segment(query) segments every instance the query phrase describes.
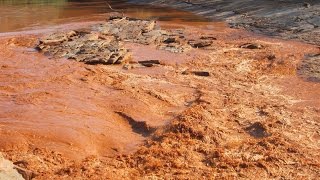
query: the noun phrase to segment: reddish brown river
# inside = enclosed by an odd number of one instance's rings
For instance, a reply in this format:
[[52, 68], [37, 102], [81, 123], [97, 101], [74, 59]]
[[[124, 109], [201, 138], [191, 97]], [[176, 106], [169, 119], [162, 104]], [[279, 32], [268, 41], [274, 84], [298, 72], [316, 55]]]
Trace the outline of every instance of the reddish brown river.
[[[222, 178], [226, 179], [253, 178], [266, 179], [282, 178], [293, 179], [315, 179], [319, 178], [320, 157], [319, 153], [320, 145], [320, 83], [307, 82], [296, 76], [296, 68], [305, 54], [318, 54], [319, 50], [317, 46], [303, 43], [258, 36], [244, 30], [230, 29], [222, 22], [210, 22], [206, 19], [187, 12], [164, 8], [132, 5], [122, 1], [108, 1], [111, 7], [105, 1], [29, 0], [1, 0], [0, 5], [0, 153], [17, 165], [34, 173], [37, 179], [125, 179], [154, 178], [158, 177], [184, 179]], [[165, 32], [176, 31], [189, 49], [182, 53], [175, 53], [159, 49], [156, 43], [147, 45], [130, 42], [122, 42], [132, 55], [130, 63], [118, 65], [90, 65], [61, 58], [54, 58], [35, 51], [39, 38], [54, 32], [76, 30], [100, 23], [107, 18], [107, 13], [116, 11], [132, 17], [158, 20], [157, 23]], [[150, 67], [140, 66], [137, 61], [159, 60], [159, 64]], [[203, 42], [210, 39], [209, 47], [190, 47], [190, 42]], [[200, 76], [193, 72], [206, 72], [209, 76]], [[252, 49], [245, 45], [252, 45], [256, 47]]]
[[148, 6], [141, 6], [130, 4], [125, 1], [83, 0], [85, 1], [63, 0], [50, 1], [40, 0], [27, 0], [13, 1], [5, 0], [0, 2], [0, 32], [7, 32], [18, 31], [35, 28], [39, 28], [39, 26], [49, 26], [63, 23], [64, 22], [74, 22], [88, 20], [101, 20], [105, 18], [105, 13], [115, 12], [120, 12], [132, 15], [141, 18], [155, 19], [163, 21], [182, 21], [203, 22], [208, 20], [201, 17], [186, 12], [165, 8], [160, 8]]

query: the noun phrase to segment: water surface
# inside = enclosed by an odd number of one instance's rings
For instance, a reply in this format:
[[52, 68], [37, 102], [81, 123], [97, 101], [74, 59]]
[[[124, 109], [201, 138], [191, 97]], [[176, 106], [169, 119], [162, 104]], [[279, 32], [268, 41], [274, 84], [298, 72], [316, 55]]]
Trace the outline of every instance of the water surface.
[[[198, 22], [206, 22], [209, 20], [185, 11], [180, 11], [172, 9], [160, 7], [146, 6], [136, 5], [127, 3], [127, 1], [117, 0], [110, 1], [100, 0], [25, 0], [2, 0], [0, 3], [0, 32], [8, 32], [19, 31], [29, 29], [39, 28], [39, 26], [47, 26], [59, 24], [67, 22], [71, 22], [89, 20], [102, 20], [105, 18], [105, 14], [116, 11], [134, 16], [140, 18], [155, 19], [163, 21]], [[110, 9], [109, 4], [111, 5], [112, 9]]]

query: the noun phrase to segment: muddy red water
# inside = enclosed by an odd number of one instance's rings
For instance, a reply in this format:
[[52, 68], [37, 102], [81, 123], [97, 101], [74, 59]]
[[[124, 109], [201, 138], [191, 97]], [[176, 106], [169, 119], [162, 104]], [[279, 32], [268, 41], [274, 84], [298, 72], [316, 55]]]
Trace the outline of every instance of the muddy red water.
[[[116, 84], [129, 79], [125, 75], [117, 73], [113, 75], [103, 70], [104, 67], [96, 67], [70, 61], [49, 59], [33, 50], [32, 46], [36, 41], [35, 37], [21, 38], [1, 39], [1, 73], [0, 77], [1, 87], [1, 123], [3, 127], [1, 133], [1, 147], [7, 149], [17, 149], [22, 150], [33, 145], [47, 148], [70, 155], [74, 158], [79, 158], [92, 154], [107, 155], [132, 151], [136, 145], [143, 141], [143, 134], [135, 133], [135, 131], [124, 117], [119, 116], [117, 112], [122, 112], [139, 121], [147, 121], [150, 126], [155, 127], [164, 125], [171, 119], [173, 114], [182, 110], [185, 101], [191, 101], [192, 97], [187, 96], [193, 93], [193, 89], [181, 87], [172, 84], [157, 82], [147, 82], [143, 83], [143, 79], [139, 80], [128, 89], [122, 89], [120, 84], [118, 88]], [[145, 98], [137, 94], [131, 94], [130, 89], [142, 83], [138, 89], [150, 86], [161, 91], [174, 90], [180, 96], [176, 103], [168, 104], [159, 103], [156, 99]], [[136, 58], [144, 58], [136, 54]], [[114, 71], [120, 71], [118, 66]], [[185, 95], [177, 92], [184, 91]], [[113, 86], [108, 86], [109, 82]]]
[[[119, 1], [111, 1], [107, 3], [99, 0], [79, 2], [59, 1], [55, 2], [39, 1], [38, 3], [23, 1], [18, 2], [4, 1], [0, 3], [0, 21], [1, 25], [0, 29], [1, 43], [1, 84], [1, 122], [6, 128], [2, 130], [1, 147], [5, 149], [15, 149], [26, 150], [31, 146], [51, 149], [64, 154], [74, 159], [81, 159], [88, 155], [108, 155], [131, 152], [145, 139], [142, 134], [136, 133], [129, 122], [116, 112], [129, 113], [131, 118], [141, 121], [148, 121], [149, 126], [164, 126], [174, 115], [183, 110], [183, 101], [192, 101], [193, 97], [186, 97], [181, 93], [176, 103], [166, 104], [158, 103], [153, 99], [145, 99], [136, 95], [129, 95], [130, 91], [121, 91], [113, 86], [107, 87], [104, 83], [122, 81], [127, 77], [119, 75], [112, 78], [102, 70], [97, 70], [93, 67], [70, 61], [49, 59], [37, 53], [33, 48], [37, 42], [38, 34], [84, 27], [105, 19], [107, 14], [100, 14], [112, 11], [120, 11], [138, 18], [160, 19], [166, 21], [174, 20], [178, 22], [191, 21], [205, 22], [205, 19], [186, 12], [167, 9], [165, 13], [162, 8], [147, 6], [137, 6]], [[134, 59], [144, 59], [160, 57], [184, 61], [187, 56], [183, 55], [178, 59], [175, 54], [170, 54], [145, 47], [145, 51], [140, 51], [138, 46], [128, 44], [133, 50]], [[159, 84], [158, 90], [174, 89], [178, 92], [183, 89], [192, 94], [194, 90], [169, 84]], [[94, 86], [91, 82], [91, 76], [99, 77], [98, 81], [94, 78]], [[24, 30], [28, 31], [11, 33], [10, 31]], [[161, 70], [160, 73], [154, 75], [161, 76], [165, 71]], [[108, 8], [108, 4], [112, 5], [112, 9]], [[175, 64], [175, 60], [167, 63]], [[66, 22], [70, 24], [58, 25]], [[150, 73], [149, 69], [144, 73]], [[137, 72], [141, 74], [144, 70]], [[114, 71], [122, 70], [118, 68]]]
[[33, 1], [24, 0], [20, 1], [13, 1], [5, 0], [0, 2], [0, 33], [3, 32], [19, 31], [29, 29], [39, 29], [39, 26], [50, 26], [68, 22], [82, 22], [86, 20], [105, 20], [106, 14], [104, 13], [117, 12], [128, 14], [138, 18], [155, 19], [163, 21], [171, 21], [173, 20], [182, 22], [186, 22], [190, 21], [197, 22], [209, 21], [204, 18], [185, 11], [179, 11], [168, 8], [160, 8], [146, 5], [146, 6], [130, 4], [122, 0], [119, 1], [115, 0], [108, 1], [102, 0], [95, 0], [75, 1], [69, 0], [47, 1], [43, 0]]
[[[43, 34], [51, 33], [55, 29], [60, 31], [89, 26], [96, 22], [78, 22], [55, 26], [45, 29], [3, 34], [0, 38], [0, 146], [6, 157], [36, 174], [38, 179], [60, 178], [121, 178], [154, 177], [201, 178], [205, 177], [238, 178], [242, 177], [255, 178], [257, 175], [262, 178], [287, 177], [315, 178], [319, 173], [319, 97], [319, 84], [303, 81], [295, 76], [296, 66], [306, 53], [317, 53], [317, 47], [312, 45], [257, 36], [241, 30], [228, 29], [223, 23], [182, 23], [178, 19], [178, 23], [168, 22], [158, 22], [163, 28], [182, 29], [188, 37], [212, 36], [217, 38], [209, 49], [193, 49], [185, 53], [177, 54], [159, 50], [155, 46], [126, 43], [132, 54], [132, 61], [156, 59], [161, 61], [161, 65], [153, 67], [138, 67], [124, 70], [123, 65], [89, 65], [64, 59], [55, 59], [36, 52], [33, 48]], [[263, 48], [251, 49], [239, 47], [246, 43], [261, 44]], [[194, 71], [206, 71], [211, 76], [203, 77], [186, 73]]]

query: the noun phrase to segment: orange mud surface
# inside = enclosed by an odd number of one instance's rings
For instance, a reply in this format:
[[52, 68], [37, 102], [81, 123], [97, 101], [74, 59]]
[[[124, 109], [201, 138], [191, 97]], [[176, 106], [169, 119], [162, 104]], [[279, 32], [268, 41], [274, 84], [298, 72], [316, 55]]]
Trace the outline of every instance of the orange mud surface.
[[[130, 43], [125, 44], [132, 52], [132, 61], [156, 59], [161, 61], [161, 65], [150, 67], [137, 67], [127, 70], [121, 65], [89, 65], [64, 59], [54, 59], [43, 55], [32, 49], [42, 35], [37, 32], [0, 37], [0, 149], [3, 154], [17, 165], [30, 171], [36, 179], [76, 179], [171, 178], [193, 179], [210, 178], [283, 178], [314, 179], [320, 176], [320, 83], [306, 82], [296, 76], [296, 67], [305, 54], [319, 51], [316, 46], [258, 36], [239, 30], [228, 29], [220, 24], [198, 24], [194, 26], [159, 22], [163, 27], [183, 29], [189, 38], [207, 35], [217, 38], [212, 46], [205, 49], [195, 49], [179, 54], [158, 50], [154, 47]], [[257, 43], [262, 45], [263, 49], [252, 49], [238, 48], [245, 43]], [[211, 76], [205, 77], [183, 73], [187, 71], [207, 71]]]

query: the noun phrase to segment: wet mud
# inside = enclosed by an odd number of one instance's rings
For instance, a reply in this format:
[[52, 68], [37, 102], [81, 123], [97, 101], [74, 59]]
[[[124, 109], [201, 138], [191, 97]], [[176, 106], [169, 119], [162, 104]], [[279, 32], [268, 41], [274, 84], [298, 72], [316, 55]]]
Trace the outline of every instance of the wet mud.
[[[0, 136], [0, 148], [5, 157], [14, 163], [33, 179], [89, 179], [160, 178], [250, 178], [307, 178], [314, 179], [320, 176], [320, 157], [319, 152], [320, 144], [319, 119], [320, 115], [318, 90], [320, 84], [302, 81], [296, 75], [305, 54], [316, 54], [319, 48], [313, 45], [258, 36], [242, 30], [226, 28], [211, 29], [218, 25], [213, 22], [194, 26], [185, 24], [139, 20], [127, 18], [110, 18], [106, 22], [91, 24], [83, 23], [81, 28], [73, 28], [67, 25], [58, 32], [30, 32], [23, 34], [0, 37]], [[107, 63], [115, 51], [110, 51], [108, 47], [110, 42], [121, 43], [120, 49], [126, 49], [130, 56], [130, 60], [117, 63]], [[107, 54], [100, 55], [101, 49], [89, 48], [86, 44], [100, 44], [108, 45], [102, 47]], [[152, 41], [145, 43], [144, 33], [155, 32]], [[108, 58], [104, 60], [99, 59], [98, 63], [85, 63], [95, 58], [93, 56]], [[188, 46], [188, 50], [180, 51], [171, 50], [182, 46]], [[136, 28], [122, 29], [132, 24]], [[76, 54], [70, 58], [71, 53]]]

